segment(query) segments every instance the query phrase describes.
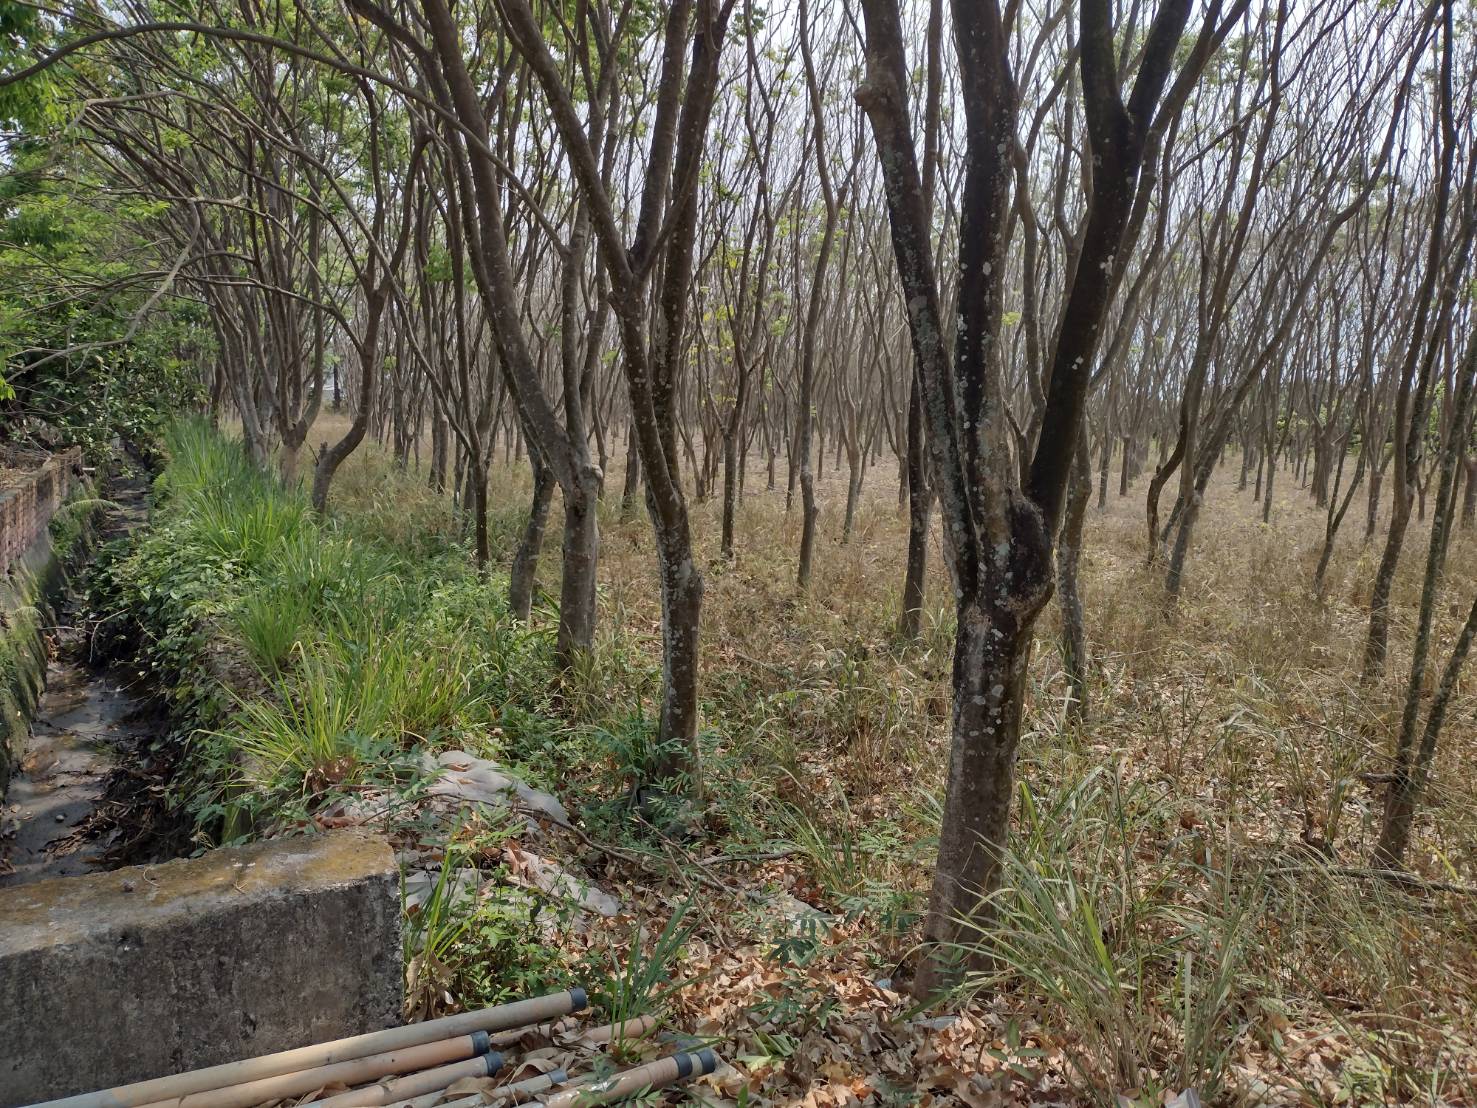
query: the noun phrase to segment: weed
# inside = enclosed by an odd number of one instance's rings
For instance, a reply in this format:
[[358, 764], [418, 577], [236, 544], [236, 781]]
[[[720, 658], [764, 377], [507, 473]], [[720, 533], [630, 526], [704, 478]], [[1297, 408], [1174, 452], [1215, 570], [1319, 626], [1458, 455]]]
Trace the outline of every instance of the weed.
[[244, 597], [231, 617], [250, 657], [269, 676], [277, 674], [299, 642], [300, 633], [306, 628], [311, 617], [311, 608], [300, 594], [286, 590], [257, 592]]
[[608, 950], [609, 962], [603, 967], [592, 967], [597, 983], [591, 998], [601, 1006], [613, 1023], [659, 1012], [665, 1000], [686, 983], [678, 980], [674, 969], [696, 925], [685, 921], [689, 906], [685, 904], [674, 910], [660, 933], [649, 945], [642, 942], [645, 928], [640, 928], [625, 954], [613, 947]]

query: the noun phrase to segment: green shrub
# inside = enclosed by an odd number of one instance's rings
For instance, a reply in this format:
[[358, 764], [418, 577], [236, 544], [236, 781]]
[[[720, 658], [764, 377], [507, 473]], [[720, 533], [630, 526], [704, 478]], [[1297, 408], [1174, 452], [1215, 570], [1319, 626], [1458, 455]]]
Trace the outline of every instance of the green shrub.
[[[549, 714], [553, 664], [552, 635], [517, 625], [507, 614], [504, 582], [478, 574], [463, 548], [446, 537], [410, 540], [400, 528], [382, 529], [393, 513], [365, 510], [367, 492], [343, 499], [348, 515], [322, 519], [312, 513], [299, 487], [288, 488], [255, 465], [238, 444], [196, 419], [176, 423], [166, 436], [167, 465], [158, 479], [154, 526], [106, 552], [93, 579], [93, 604], [106, 615], [107, 638], [168, 690], [179, 720], [200, 732], [188, 743], [177, 789], [206, 834], [233, 838], [303, 816], [336, 792], [371, 779], [403, 783], [417, 747], [461, 747], [500, 756], [529, 754], [560, 771], [570, 763], [548, 758], [563, 730]], [[402, 474], [391, 478], [407, 491]]]

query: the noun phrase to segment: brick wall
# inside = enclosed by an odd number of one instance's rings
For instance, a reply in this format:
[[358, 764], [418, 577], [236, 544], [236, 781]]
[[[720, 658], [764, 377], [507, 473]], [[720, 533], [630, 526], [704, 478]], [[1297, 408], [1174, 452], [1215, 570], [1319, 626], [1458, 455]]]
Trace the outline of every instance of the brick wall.
[[45, 531], [54, 513], [71, 492], [81, 460], [81, 448], [73, 447], [51, 456], [29, 472], [21, 482], [0, 491], [0, 574], [6, 573]]

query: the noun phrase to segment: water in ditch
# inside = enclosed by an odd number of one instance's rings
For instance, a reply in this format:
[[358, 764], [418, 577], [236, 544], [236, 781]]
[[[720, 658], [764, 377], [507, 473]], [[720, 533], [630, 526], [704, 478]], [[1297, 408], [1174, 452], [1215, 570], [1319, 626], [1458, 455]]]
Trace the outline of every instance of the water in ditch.
[[[46, 878], [86, 873], [112, 865], [125, 827], [100, 815], [111, 785], [160, 724], [141, 691], [130, 686], [123, 674], [111, 667], [94, 663], [80, 605], [69, 595], [58, 608], [58, 626], [49, 631], [52, 647], [44, 691], [33, 718], [27, 746], [0, 813], [0, 889]], [[147, 511], [142, 479], [115, 486], [100, 528], [102, 539], [116, 537], [144, 523]]]

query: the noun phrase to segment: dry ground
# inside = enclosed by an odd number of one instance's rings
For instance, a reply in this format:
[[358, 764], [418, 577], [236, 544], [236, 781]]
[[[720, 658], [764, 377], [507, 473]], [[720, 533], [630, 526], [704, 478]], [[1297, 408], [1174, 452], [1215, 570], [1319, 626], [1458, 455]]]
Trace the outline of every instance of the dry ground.
[[[1324, 517], [1290, 473], [1281, 472], [1269, 526], [1229, 464], [1211, 486], [1178, 606], [1165, 605], [1158, 572], [1144, 566], [1143, 480], [1089, 514], [1082, 583], [1094, 671], [1091, 709], [1083, 725], [1067, 725], [1054, 609], [1040, 622], [1024, 748], [1019, 887], [1036, 892], [1036, 906], [1007, 913], [1017, 939], [1001, 957], [1009, 972], [950, 1021], [920, 1022], [892, 986], [925, 885], [947, 733], [951, 631], [935, 539], [923, 642], [903, 645], [894, 638], [905, 533], [891, 464], [871, 470], [854, 538], [840, 541], [844, 480], [827, 464], [815, 580], [805, 596], [793, 585], [799, 523], [756, 459], [739, 517], [736, 561], [718, 558], [718, 502], [693, 505], [695, 534], [707, 584], [703, 630], [705, 721], [713, 733], [715, 789], [739, 788], [778, 849], [709, 864], [659, 887], [612, 860], [605, 875], [656, 913], [687, 889], [704, 919], [686, 968], [707, 975], [678, 999], [686, 1023], [721, 1037], [738, 1063], [720, 1087], [723, 1095], [779, 1103], [1078, 1102], [1198, 1083], [1219, 1103], [1473, 1103], [1477, 1095], [1477, 919], [1471, 895], [1431, 891], [1416, 896], [1348, 871], [1366, 862], [1381, 807], [1376, 775], [1387, 770], [1404, 687], [1429, 527], [1412, 526], [1397, 581], [1388, 678], [1366, 689], [1356, 681], [1369, 587], [1384, 536], [1363, 544], [1363, 492], [1351, 510], [1320, 601], [1311, 591]], [[600, 643], [590, 669], [567, 690], [570, 718], [653, 699], [659, 608], [648, 522], [620, 519], [616, 471], [603, 518]], [[1420, 820], [1411, 862], [1428, 879], [1477, 885], [1477, 672], [1468, 667], [1442, 739], [1430, 805]], [[817, 957], [786, 959], [783, 943], [736, 922], [758, 889], [780, 888], [831, 913]], [[355, 510], [380, 512], [388, 528], [446, 524], [445, 502], [407, 510], [407, 481], [387, 482], [384, 462], [362, 455], [348, 465], [334, 493]], [[1438, 672], [1477, 584], [1477, 534], [1467, 529], [1454, 538], [1435, 635]], [[495, 530], [506, 558], [526, 502], [528, 477], [516, 464], [494, 468]], [[557, 596], [557, 502], [539, 579]]]

